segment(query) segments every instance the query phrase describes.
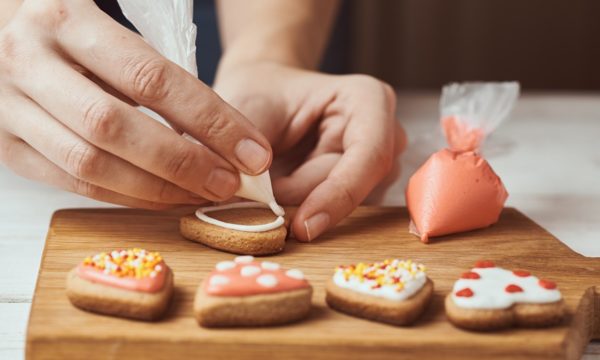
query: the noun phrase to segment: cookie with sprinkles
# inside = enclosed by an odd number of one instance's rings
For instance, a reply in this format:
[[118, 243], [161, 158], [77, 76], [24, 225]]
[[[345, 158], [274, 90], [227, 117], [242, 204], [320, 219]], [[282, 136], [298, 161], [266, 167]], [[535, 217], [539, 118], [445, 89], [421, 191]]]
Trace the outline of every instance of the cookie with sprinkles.
[[120, 249], [107, 252], [103, 252], [87, 257], [67, 274], [66, 294], [73, 305], [84, 310], [109, 315], [144, 320], [156, 320], [164, 313], [167, 308], [173, 292], [173, 274], [158, 252], [151, 252], [138, 248], [131, 249]]
[[500, 329], [514, 326], [529, 327], [544, 327], [559, 324], [565, 317], [565, 307], [560, 290], [554, 282], [536, 277], [528, 271], [520, 269], [510, 270], [497, 267], [492, 261], [478, 261], [471, 270], [462, 274], [459, 280], [455, 282], [452, 292], [447, 296], [445, 302], [446, 314], [451, 323], [459, 327], [472, 330], [486, 331]]
[[413, 323], [423, 312], [430, 301], [433, 293], [433, 282], [427, 277], [425, 266], [409, 260], [389, 259], [384, 261], [370, 264], [360, 263], [353, 265], [342, 265], [335, 268], [334, 275], [328, 280], [326, 288], [326, 302], [332, 308], [347, 314], [367, 319], [401, 326]]
[[238, 256], [232, 261], [222, 261], [216, 264], [215, 268], [201, 284], [197, 291], [194, 302], [194, 313], [198, 323], [204, 327], [245, 327], [277, 325], [294, 322], [306, 317], [311, 310], [312, 287], [299, 269], [284, 269], [277, 263], [269, 261], [257, 261], [251, 256]]

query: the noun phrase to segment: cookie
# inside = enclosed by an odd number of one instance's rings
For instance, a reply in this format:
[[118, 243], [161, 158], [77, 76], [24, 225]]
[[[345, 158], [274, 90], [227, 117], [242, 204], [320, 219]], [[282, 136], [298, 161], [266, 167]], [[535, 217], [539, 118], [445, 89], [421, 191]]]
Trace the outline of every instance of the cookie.
[[433, 290], [433, 283], [427, 276], [423, 265], [414, 263], [410, 260], [405, 261], [394, 259], [372, 264], [360, 263], [356, 265], [338, 266], [326, 286], [326, 302], [332, 308], [347, 314], [375, 321], [396, 325], [408, 325], [412, 323], [421, 315], [432, 298]]
[[[180, 233], [187, 239], [198, 242], [213, 248], [232, 253], [244, 255], [266, 255], [278, 253], [284, 249], [287, 232], [286, 222], [283, 217], [275, 215], [266, 205], [258, 203], [237, 203], [199, 209], [196, 214], [185, 216], [180, 219]], [[210, 212], [210, 217], [205, 216]], [[205, 218], [202, 221], [199, 216]]]
[[109, 253], [103, 252], [87, 258], [68, 273], [66, 281], [66, 294], [73, 305], [81, 309], [97, 313], [142, 320], [155, 320], [162, 316], [167, 308], [171, 299], [174, 285], [173, 274], [158, 252], [149, 252], [142, 249], [135, 248], [127, 250], [116, 250]]
[[197, 291], [194, 302], [194, 314], [197, 321], [202, 327], [245, 327], [279, 325], [294, 322], [304, 318], [309, 314], [311, 308], [312, 288], [300, 270], [294, 269], [286, 270], [281, 268], [279, 264], [267, 261], [261, 262], [255, 261], [252, 256], [237, 256], [234, 261], [223, 261], [216, 264], [215, 268], [201, 284]]
[[498, 267], [491, 261], [478, 261], [473, 269], [462, 274], [461, 278], [454, 284], [453, 291], [445, 298], [445, 306], [448, 319], [456, 326], [470, 330], [483, 331], [495, 330], [514, 326], [527, 327], [546, 327], [561, 323], [565, 316], [565, 306], [560, 292], [554, 282], [547, 280], [541, 280], [524, 270], [508, 270]]

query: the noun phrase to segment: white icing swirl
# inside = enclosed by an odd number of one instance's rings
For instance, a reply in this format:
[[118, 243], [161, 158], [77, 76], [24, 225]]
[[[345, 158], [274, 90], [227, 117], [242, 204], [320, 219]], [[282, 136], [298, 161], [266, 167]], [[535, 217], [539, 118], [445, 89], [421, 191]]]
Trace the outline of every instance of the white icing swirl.
[[[263, 232], [275, 229], [284, 224], [284, 219], [283, 217], [284, 213], [281, 207], [276, 207], [272, 204], [269, 205], [257, 202], [240, 202], [229, 204], [199, 208], [195, 214], [198, 219], [207, 223], [232, 230], [248, 232]], [[237, 209], [240, 208], [271, 208], [278, 217], [273, 221], [269, 223], [256, 225], [252, 225], [234, 224], [221, 221], [206, 215], [205, 213], [223, 210]]]
[[[459, 279], [454, 285], [452, 294], [452, 298], [456, 305], [463, 308], [478, 309], [505, 309], [510, 307], [516, 303], [550, 303], [558, 301], [563, 297], [558, 289], [547, 289], [539, 285], [539, 279], [532, 275], [524, 277], [517, 276], [512, 271], [497, 267], [490, 268], [473, 268], [471, 271], [479, 275], [480, 279]], [[457, 292], [468, 287], [474, 294], [469, 297], [455, 295]], [[524, 291], [516, 292], [506, 292], [506, 287], [512, 284], [520, 287]]]

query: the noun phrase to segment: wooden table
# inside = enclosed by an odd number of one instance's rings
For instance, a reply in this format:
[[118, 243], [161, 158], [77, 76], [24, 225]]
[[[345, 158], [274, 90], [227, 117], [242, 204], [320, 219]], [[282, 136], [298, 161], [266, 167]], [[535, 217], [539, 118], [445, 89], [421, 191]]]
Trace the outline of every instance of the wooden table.
[[[575, 251], [588, 256], [600, 257], [600, 148], [597, 143], [600, 132], [600, 94], [574, 94], [568, 95], [526, 94], [521, 99], [509, 122], [505, 124], [489, 139], [484, 150], [489, 161], [503, 180], [511, 195], [507, 204], [517, 208], [543, 226]], [[0, 359], [18, 359], [23, 357], [24, 337], [28, 314], [50, 215], [59, 208], [109, 206], [21, 179], [2, 168], [0, 174], [0, 230], [0, 296]], [[402, 159], [403, 175], [392, 187], [383, 201], [383, 205], [404, 205], [402, 193], [408, 177], [434, 149], [442, 145], [437, 124], [437, 94], [400, 94], [398, 115], [410, 136], [410, 146]], [[600, 343], [589, 344], [584, 360], [600, 358]]]

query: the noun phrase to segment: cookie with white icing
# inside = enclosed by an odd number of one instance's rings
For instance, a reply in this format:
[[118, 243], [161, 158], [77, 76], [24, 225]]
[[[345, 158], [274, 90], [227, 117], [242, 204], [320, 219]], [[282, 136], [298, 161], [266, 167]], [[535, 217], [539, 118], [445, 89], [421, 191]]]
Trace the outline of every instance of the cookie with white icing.
[[195, 214], [182, 217], [180, 221], [180, 233], [187, 239], [201, 243], [210, 247], [232, 253], [244, 255], [266, 255], [278, 253], [284, 249], [287, 232], [287, 222], [284, 216], [275, 214], [265, 204], [250, 202], [244, 202], [219, 206], [200, 208]]
[[456, 326], [472, 330], [494, 330], [513, 326], [530, 327], [544, 327], [559, 324], [565, 316], [565, 308], [561, 293], [554, 282], [538, 278], [526, 270], [509, 270], [498, 267], [491, 261], [478, 261], [470, 271], [463, 273], [460, 279], [454, 284], [452, 292], [446, 298], [445, 303], [447, 318]]
[[268, 261], [258, 262], [251, 256], [237, 256], [234, 261], [223, 261], [216, 264], [215, 268], [200, 285], [197, 291], [194, 302], [194, 314], [197, 321], [202, 327], [245, 327], [278, 325], [294, 322], [306, 317], [309, 313], [311, 308], [312, 288], [299, 269], [284, 269], [277, 263]]
[[87, 257], [77, 266], [69, 272], [67, 276], [66, 293], [71, 303], [78, 308], [96, 313], [142, 320], [155, 320], [161, 317], [167, 309], [173, 292], [173, 274], [158, 252], [150, 252], [143, 249], [133, 248], [100, 253]]
[[338, 266], [335, 270], [333, 277], [329, 279], [326, 288], [326, 302], [332, 308], [347, 314], [371, 320], [397, 325], [408, 325], [414, 322], [423, 312], [430, 301], [433, 293], [433, 282], [427, 277], [425, 266], [408, 260], [389, 259], [382, 262], [370, 264], [360, 263], [356, 265]]

